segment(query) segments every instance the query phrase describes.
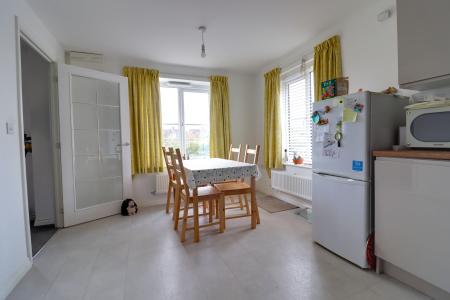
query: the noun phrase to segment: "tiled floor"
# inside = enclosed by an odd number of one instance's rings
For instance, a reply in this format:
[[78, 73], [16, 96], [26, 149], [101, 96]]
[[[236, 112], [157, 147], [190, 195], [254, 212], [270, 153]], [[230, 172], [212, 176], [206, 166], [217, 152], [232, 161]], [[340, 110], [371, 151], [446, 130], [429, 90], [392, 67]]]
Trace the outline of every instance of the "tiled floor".
[[202, 232], [200, 244], [192, 243], [192, 232], [188, 235], [189, 239], [184, 245], [180, 243], [176, 232], [172, 229], [170, 217], [165, 214], [162, 207], [142, 208], [135, 217], [115, 216], [58, 231], [35, 259], [34, 266], [14, 290], [8, 299], [53, 299], [57, 300], [70, 299], [200, 299], [380, 299], [411, 300], [428, 298], [416, 291], [384, 276], [378, 276], [371, 272], [363, 271], [314, 244], [311, 240], [311, 225], [302, 218], [289, 211], [271, 214], [261, 210], [261, 223], [256, 230], [249, 230], [249, 218], [227, 221], [227, 231], [220, 235], [212, 228]]

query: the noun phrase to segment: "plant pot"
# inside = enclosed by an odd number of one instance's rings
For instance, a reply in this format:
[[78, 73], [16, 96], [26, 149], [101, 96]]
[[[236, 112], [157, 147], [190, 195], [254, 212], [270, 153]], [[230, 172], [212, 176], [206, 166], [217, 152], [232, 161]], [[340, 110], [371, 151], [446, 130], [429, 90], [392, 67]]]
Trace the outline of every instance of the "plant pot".
[[299, 158], [297, 159], [293, 159], [293, 163], [296, 165], [298, 165], [302, 164], [304, 160], [302, 159], [304, 158]]

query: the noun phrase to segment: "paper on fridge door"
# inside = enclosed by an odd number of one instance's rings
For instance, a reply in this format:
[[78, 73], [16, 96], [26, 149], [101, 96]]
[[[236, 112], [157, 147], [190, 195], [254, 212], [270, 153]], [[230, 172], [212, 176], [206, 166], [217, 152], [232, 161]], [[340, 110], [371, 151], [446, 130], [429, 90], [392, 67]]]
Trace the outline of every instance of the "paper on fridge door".
[[338, 159], [340, 155], [340, 150], [338, 146], [337, 145], [337, 141], [335, 140], [333, 135], [329, 133], [325, 133], [324, 136], [322, 154], [325, 158], [326, 157], [333, 159]]
[[349, 108], [345, 108], [343, 112], [343, 123], [353, 123], [357, 121], [357, 117], [358, 113]]
[[328, 124], [326, 125], [316, 125], [316, 129], [315, 130], [316, 134], [315, 138], [315, 142], [322, 142], [324, 141], [324, 137], [326, 133], [329, 133], [329, 126]]

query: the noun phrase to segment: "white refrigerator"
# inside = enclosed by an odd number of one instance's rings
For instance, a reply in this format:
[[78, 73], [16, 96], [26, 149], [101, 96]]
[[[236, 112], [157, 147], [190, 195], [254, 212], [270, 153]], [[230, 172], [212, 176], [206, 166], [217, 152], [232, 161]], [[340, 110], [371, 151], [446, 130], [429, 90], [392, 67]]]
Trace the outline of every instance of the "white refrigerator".
[[313, 240], [331, 251], [363, 268], [367, 268], [366, 251], [367, 240], [374, 227], [372, 210], [373, 188], [373, 163], [372, 150], [390, 149], [397, 141], [398, 127], [405, 125], [405, 114], [404, 107], [409, 103], [407, 98], [393, 96], [369, 92], [361, 92], [314, 103], [312, 153], [313, 182], [312, 205], [312, 230]]

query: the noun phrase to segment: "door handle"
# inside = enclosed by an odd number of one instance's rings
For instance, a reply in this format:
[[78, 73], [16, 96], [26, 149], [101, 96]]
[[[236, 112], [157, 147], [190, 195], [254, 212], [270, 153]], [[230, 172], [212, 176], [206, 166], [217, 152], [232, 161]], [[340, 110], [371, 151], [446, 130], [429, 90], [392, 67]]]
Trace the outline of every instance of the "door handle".
[[337, 176], [331, 175], [320, 173], [314, 173], [322, 177], [328, 178], [334, 181], [341, 182], [356, 182], [358, 181], [350, 178], [349, 178]]
[[123, 146], [121, 147], [130, 146], [130, 143], [126, 142], [125, 143], [119, 144], [116, 145], [119, 146]]

